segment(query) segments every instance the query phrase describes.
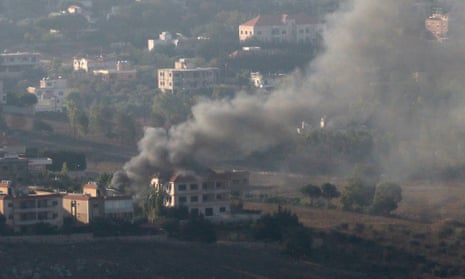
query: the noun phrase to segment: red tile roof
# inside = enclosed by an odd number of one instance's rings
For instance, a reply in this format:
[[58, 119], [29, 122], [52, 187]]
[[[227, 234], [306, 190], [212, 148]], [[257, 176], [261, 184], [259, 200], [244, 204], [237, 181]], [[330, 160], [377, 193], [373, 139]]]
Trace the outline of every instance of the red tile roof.
[[291, 15], [283, 14], [281, 15], [260, 15], [240, 25], [243, 26], [257, 26], [284, 25], [287, 20], [294, 20], [296, 24], [316, 24], [320, 22], [316, 18], [301, 14], [297, 15]]

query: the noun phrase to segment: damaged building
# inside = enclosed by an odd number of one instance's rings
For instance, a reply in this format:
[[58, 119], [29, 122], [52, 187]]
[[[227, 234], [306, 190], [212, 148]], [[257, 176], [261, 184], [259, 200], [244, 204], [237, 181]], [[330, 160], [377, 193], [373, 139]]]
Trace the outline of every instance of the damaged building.
[[230, 201], [230, 196], [232, 191], [240, 191], [249, 185], [249, 173], [244, 171], [237, 171], [217, 172], [213, 170], [209, 170], [202, 174], [185, 172], [178, 172], [172, 175], [157, 175], [151, 180], [151, 185], [157, 189], [163, 190], [166, 195], [165, 202], [165, 206], [170, 207], [176, 207], [185, 206], [191, 214], [200, 214], [206, 216], [219, 216], [231, 214]]

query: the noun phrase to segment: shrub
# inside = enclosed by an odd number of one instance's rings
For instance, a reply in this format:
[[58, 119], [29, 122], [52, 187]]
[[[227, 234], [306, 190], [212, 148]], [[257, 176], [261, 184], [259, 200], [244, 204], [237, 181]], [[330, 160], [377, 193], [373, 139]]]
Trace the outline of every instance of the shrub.
[[198, 216], [192, 215], [186, 223], [180, 225], [178, 237], [182, 240], [192, 241], [207, 242], [216, 242], [217, 238], [215, 225], [206, 219], [202, 216]]

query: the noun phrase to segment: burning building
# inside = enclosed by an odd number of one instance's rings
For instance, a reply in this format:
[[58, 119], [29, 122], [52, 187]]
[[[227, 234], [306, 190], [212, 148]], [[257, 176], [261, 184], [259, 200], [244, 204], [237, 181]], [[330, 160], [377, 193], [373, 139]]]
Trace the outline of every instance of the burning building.
[[163, 190], [166, 193], [165, 206], [170, 207], [175, 207], [186, 206], [189, 212], [193, 214], [201, 214], [205, 216], [217, 216], [230, 214], [230, 197], [231, 191], [243, 189], [249, 184], [249, 173], [244, 171], [217, 172], [212, 170], [208, 170], [203, 174], [198, 174], [190, 172], [178, 172], [173, 175], [157, 175], [152, 179], [151, 184], [155, 188]]

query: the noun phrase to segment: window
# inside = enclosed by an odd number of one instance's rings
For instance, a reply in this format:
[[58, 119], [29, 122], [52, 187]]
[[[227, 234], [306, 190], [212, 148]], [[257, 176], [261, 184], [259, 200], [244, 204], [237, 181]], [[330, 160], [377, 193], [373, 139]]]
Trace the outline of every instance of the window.
[[286, 34], [286, 31], [284, 30], [282, 30], [282, 34]]
[[262, 31], [257, 31], [257, 35], [261, 35], [262, 33]]
[[199, 215], [199, 209], [197, 208], [191, 208], [190, 213], [193, 215]]
[[224, 207], [220, 207], [219, 211], [222, 213], [226, 212], [226, 208]]
[[178, 190], [181, 191], [185, 191], [186, 189], [186, 184], [181, 184], [179, 185], [178, 186]]
[[198, 189], [198, 185], [196, 184], [190, 184], [190, 190], [197, 190]]
[[190, 198], [190, 202], [198, 202], [198, 196], [191, 196]]
[[205, 211], [205, 216], [213, 216], [213, 208], [206, 208]]
[[13, 207], [13, 203], [8, 203], [8, 207], [11, 208]]
[[39, 212], [38, 215], [38, 219], [41, 220], [46, 220], [48, 219], [47, 212]]
[[223, 195], [221, 194], [217, 194], [216, 196], [216, 200], [223, 200]]
[[38, 207], [41, 208], [46, 208], [47, 206], [47, 200], [39, 200], [38, 203]]
[[183, 203], [187, 202], [187, 198], [185, 197], [179, 197], [178, 201], [179, 199], [179, 203]]
[[57, 206], [58, 205], [58, 201], [52, 201], [52, 206]]
[[209, 201], [209, 196], [207, 195], [203, 195], [202, 197], [202, 201], [205, 201], [203, 202], [208, 201]]
[[215, 188], [220, 188], [222, 186], [221, 182], [216, 182], [215, 186], [217, 187]]
[[208, 183], [204, 182], [203, 184], [202, 182], [202, 189], [208, 189]]
[[10, 220], [12, 220], [14, 218], [13, 215], [9, 215], [8, 218]]

